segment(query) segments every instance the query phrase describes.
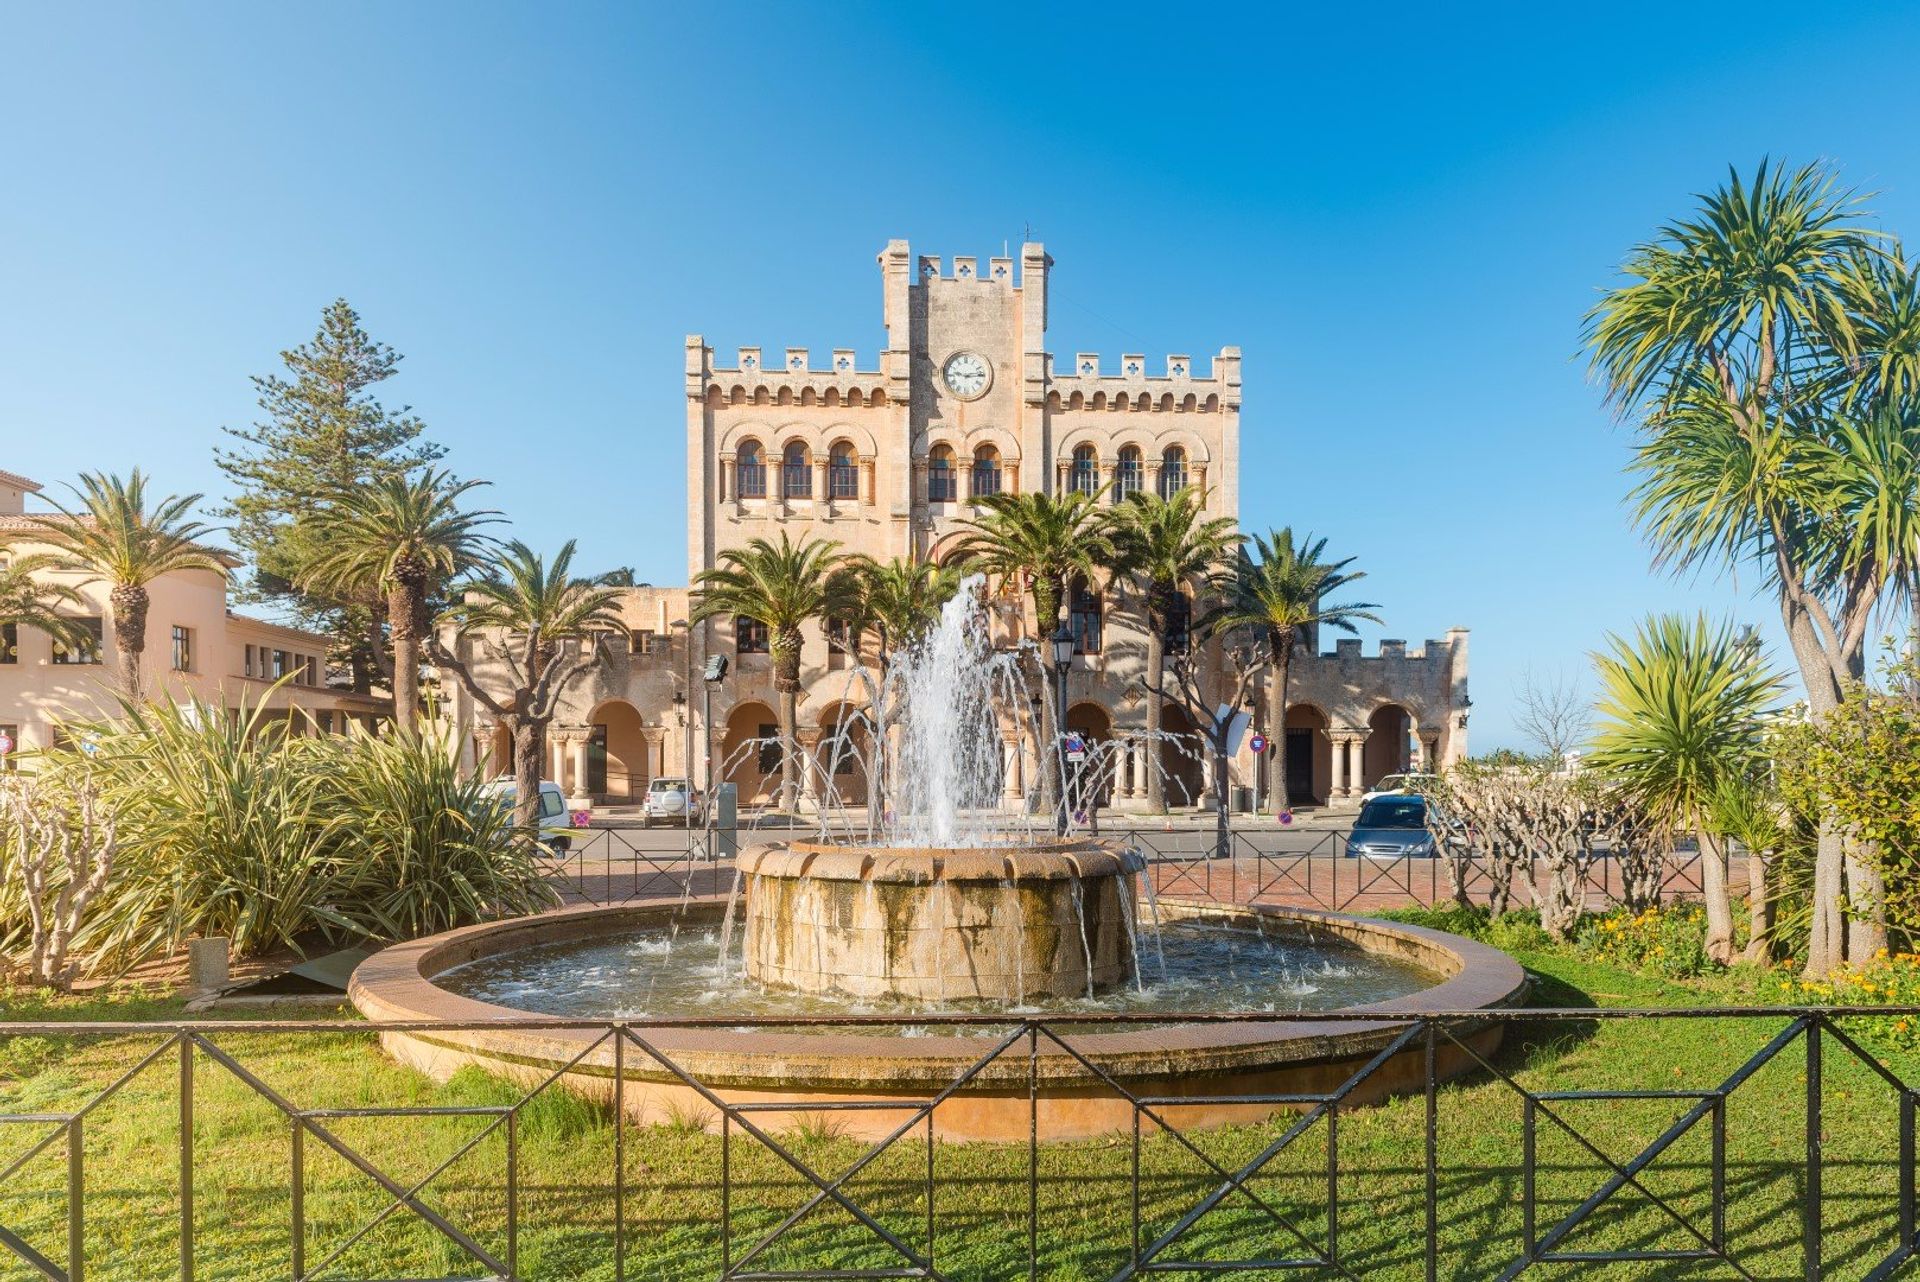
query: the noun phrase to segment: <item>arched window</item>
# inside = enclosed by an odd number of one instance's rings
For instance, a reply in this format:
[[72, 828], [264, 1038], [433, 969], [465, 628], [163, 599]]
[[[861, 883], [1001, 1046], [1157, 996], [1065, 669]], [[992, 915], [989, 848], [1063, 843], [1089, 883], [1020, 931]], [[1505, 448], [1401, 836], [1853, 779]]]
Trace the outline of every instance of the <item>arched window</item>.
[[1182, 446], [1167, 446], [1163, 453], [1158, 486], [1160, 497], [1168, 499], [1187, 486], [1187, 458]]
[[759, 654], [770, 653], [770, 635], [766, 623], [744, 616], [736, 616], [736, 654]]
[[829, 495], [836, 500], [853, 500], [859, 497], [858, 469], [853, 447], [844, 441], [831, 447], [829, 462]]
[[741, 443], [737, 453], [736, 476], [736, 494], [742, 498], [765, 498], [767, 493], [767, 480], [765, 464], [760, 443], [751, 440]]
[[957, 498], [957, 479], [952, 448], [945, 445], [937, 445], [930, 451], [927, 471], [928, 501], [934, 503], [954, 502]]
[[1142, 488], [1144, 476], [1144, 465], [1140, 448], [1127, 445], [1119, 451], [1115, 478], [1114, 499], [1115, 503], [1124, 502], [1130, 494], [1138, 492]]
[[1073, 452], [1069, 480], [1069, 490], [1090, 495], [1098, 489], [1096, 451], [1092, 445], [1080, 445]]
[[977, 448], [974, 455], [971, 482], [971, 493], [973, 497], [984, 497], [1001, 493], [1001, 471], [999, 455], [992, 445], [984, 445]]
[[782, 472], [782, 495], [787, 499], [810, 498], [812, 494], [811, 468], [807, 449], [804, 443], [797, 441], [788, 444], [784, 450]]

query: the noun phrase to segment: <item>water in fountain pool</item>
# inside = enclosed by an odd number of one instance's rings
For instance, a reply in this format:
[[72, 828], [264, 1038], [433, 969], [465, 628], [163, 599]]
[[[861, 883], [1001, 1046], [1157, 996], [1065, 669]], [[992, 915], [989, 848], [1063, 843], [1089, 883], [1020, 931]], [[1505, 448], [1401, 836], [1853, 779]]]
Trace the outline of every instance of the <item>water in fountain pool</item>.
[[638, 929], [621, 935], [540, 945], [476, 960], [436, 976], [435, 983], [451, 992], [487, 1003], [566, 1018], [668, 1018], [690, 1016], [932, 1015], [944, 1012], [1067, 1015], [1100, 1012], [1286, 1011], [1332, 1009], [1401, 996], [1432, 985], [1437, 977], [1405, 962], [1336, 945], [1309, 942], [1243, 924], [1210, 920], [1167, 921], [1161, 938], [1165, 967], [1148, 962], [1142, 984], [1099, 995], [1015, 1007], [899, 1000], [858, 1002], [773, 989], [749, 982], [722, 964], [720, 933], [713, 923]]

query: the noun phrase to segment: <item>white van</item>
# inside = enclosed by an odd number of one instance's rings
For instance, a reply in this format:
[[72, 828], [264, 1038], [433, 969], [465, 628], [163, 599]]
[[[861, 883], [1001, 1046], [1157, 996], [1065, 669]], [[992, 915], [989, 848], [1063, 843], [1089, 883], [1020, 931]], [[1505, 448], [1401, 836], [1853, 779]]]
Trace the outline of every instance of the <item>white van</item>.
[[[564, 793], [555, 782], [542, 780], [539, 787], [538, 823], [541, 842], [555, 855], [565, 855], [570, 848], [575, 831], [573, 816], [569, 810]], [[510, 776], [502, 776], [489, 782], [486, 786], [488, 793], [497, 798], [503, 807], [510, 808], [515, 804], [517, 793], [515, 780]]]

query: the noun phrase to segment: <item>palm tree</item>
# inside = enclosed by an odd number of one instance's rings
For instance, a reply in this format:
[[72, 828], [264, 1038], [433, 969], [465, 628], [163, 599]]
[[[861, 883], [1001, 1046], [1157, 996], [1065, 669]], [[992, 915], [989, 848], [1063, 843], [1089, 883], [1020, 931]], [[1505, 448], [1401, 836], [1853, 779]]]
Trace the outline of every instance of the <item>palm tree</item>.
[[449, 472], [426, 469], [380, 479], [355, 489], [333, 492], [313, 514], [312, 526], [318, 551], [297, 579], [303, 589], [345, 595], [372, 589], [385, 595], [393, 660], [393, 688], [396, 723], [410, 729], [418, 718], [421, 641], [429, 630], [428, 601], [445, 582], [473, 567], [484, 543], [479, 528], [498, 518], [492, 510], [462, 511], [458, 499], [485, 481], [456, 481]]
[[963, 564], [952, 562], [942, 564], [913, 557], [881, 561], [864, 555], [847, 558], [840, 573], [849, 576], [847, 585], [857, 604], [853, 619], [858, 631], [875, 630], [879, 643], [879, 664], [884, 671], [892, 654], [913, 645], [937, 619], [946, 603], [956, 595], [968, 570]]
[[1707, 923], [1706, 953], [1724, 965], [1733, 961], [1733, 926], [1725, 851], [1708, 818], [1716, 798], [1744, 777], [1761, 749], [1765, 717], [1780, 693], [1780, 681], [1767, 669], [1753, 642], [1726, 625], [1712, 626], [1704, 616], [1661, 615], [1642, 622], [1632, 640], [1610, 635], [1610, 652], [1593, 657], [1601, 684], [1598, 725], [1587, 764], [1611, 777], [1657, 821], [1676, 831], [1694, 831], [1700, 844]]
[[[1060, 613], [1071, 584], [1081, 577], [1091, 583], [1112, 560], [1111, 514], [1099, 504], [1100, 493], [1068, 492], [1058, 495], [1036, 492], [989, 495], [972, 501], [982, 515], [959, 522], [964, 531], [955, 548], [974, 568], [999, 580], [1001, 592], [1017, 593], [1024, 584], [1034, 607], [1036, 637], [1043, 649], [1060, 624]], [[1055, 698], [1043, 698], [1041, 702], [1040, 743], [1054, 745], [1055, 767], [1042, 772], [1037, 802], [1043, 811], [1056, 804], [1055, 784], [1065, 777], [1063, 729], [1055, 726]], [[1042, 673], [1050, 673], [1050, 663], [1041, 662]]]
[[473, 638], [488, 646], [507, 670], [511, 688], [499, 694], [473, 673], [468, 659], [441, 646], [437, 635], [429, 634], [434, 663], [455, 673], [467, 690], [512, 734], [516, 825], [531, 828], [537, 823], [539, 783], [546, 754], [546, 732], [568, 686], [603, 655], [599, 640], [621, 624], [618, 606], [622, 590], [571, 575], [576, 543], [570, 539], [549, 562], [519, 540], [512, 540], [481, 568], [481, 574], [464, 585], [460, 601], [443, 616], [454, 626], [456, 651], [467, 649], [460, 644]]
[[[1178, 607], [1186, 600], [1185, 590], [1213, 581], [1243, 540], [1232, 518], [1205, 516], [1205, 493], [1185, 487], [1168, 499], [1147, 491], [1134, 491], [1114, 514], [1111, 536], [1116, 572], [1142, 582], [1147, 628], [1147, 659], [1143, 683], [1147, 692], [1147, 738], [1157, 756], [1162, 725], [1166, 649]], [[1147, 771], [1147, 801], [1150, 812], [1165, 811], [1164, 780], [1159, 768]], [[1191, 604], [1186, 644], [1191, 645]]]
[[720, 552], [718, 567], [697, 573], [690, 622], [697, 623], [723, 614], [756, 621], [766, 627], [775, 687], [780, 696], [780, 727], [782, 739], [780, 809], [791, 813], [797, 803], [799, 776], [796, 731], [802, 648], [801, 626], [811, 619], [847, 616], [855, 605], [849, 578], [838, 572], [837, 542], [804, 538], [796, 544], [783, 529], [777, 543], [758, 536], [744, 546]]
[[[1912, 590], [1912, 523], [1865, 497], [1885, 490], [1871, 475], [1877, 461], [1848, 431], [1910, 418], [1920, 378], [1920, 287], [1897, 245], [1865, 226], [1858, 200], [1819, 165], [1791, 171], [1762, 162], [1749, 184], [1736, 172], [1689, 216], [1634, 250], [1624, 266], [1625, 282], [1605, 294], [1586, 322], [1593, 366], [1616, 410], [1642, 418], [1634, 506], [1659, 563], [1683, 573], [1754, 565], [1775, 596], [1814, 717], [1837, 709], [1849, 684], [1864, 678], [1865, 649], [1877, 609], [1888, 591]], [[1829, 815], [1818, 838], [1807, 971], [1816, 976], [1852, 957], [1864, 961], [1884, 939], [1879, 875]]]
[[[70, 617], [61, 613], [63, 607], [70, 609], [81, 605], [83, 599], [76, 589], [63, 583], [51, 582], [35, 577], [61, 568], [59, 558], [48, 554], [36, 553], [10, 559], [0, 558], [0, 627], [17, 629], [24, 626], [36, 628], [68, 647], [82, 645], [85, 639]], [[6, 658], [4, 637], [0, 637], [0, 661]]]
[[1307, 535], [1297, 540], [1290, 526], [1263, 536], [1253, 536], [1255, 556], [1242, 549], [1229, 590], [1230, 600], [1219, 623], [1220, 628], [1247, 627], [1265, 636], [1273, 672], [1268, 684], [1267, 732], [1273, 744], [1271, 800], [1276, 816], [1288, 809], [1286, 730], [1290, 670], [1294, 649], [1313, 631], [1325, 626], [1352, 634], [1358, 621], [1379, 622], [1374, 603], [1329, 604], [1326, 598], [1365, 577], [1365, 572], [1347, 570], [1354, 558], [1330, 562], [1322, 560], [1327, 541]]
[[136, 467], [124, 481], [118, 475], [82, 474], [78, 507], [71, 510], [55, 502], [59, 514], [35, 517], [33, 523], [58, 552], [59, 567], [87, 574], [87, 581], [108, 583], [110, 622], [119, 659], [124, 690], [129, 699], [141, 699], [140, 661], [145, 648], [150, 582], [170, 572], [204, 569], [225, 576], [227, 565], [219, 554], [201, 544], [212, 528], [187, 517], [202, 495], [168, 496], [149, 503], [146, 476]]

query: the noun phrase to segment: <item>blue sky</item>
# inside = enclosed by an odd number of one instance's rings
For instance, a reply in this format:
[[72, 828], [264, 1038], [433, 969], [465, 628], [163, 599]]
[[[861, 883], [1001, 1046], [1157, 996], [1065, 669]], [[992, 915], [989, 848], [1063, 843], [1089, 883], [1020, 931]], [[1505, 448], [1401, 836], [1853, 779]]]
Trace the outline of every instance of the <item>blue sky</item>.
[[387, 396], [414, 405], [463, 474], [494, 479], [491, 498], [537, 546], [577, 536], [591, 566], [634, 565], [644, 580], [685, 581], [681, 338], [701, 331], [717, 346], [855, 346], [868, 363], [881, 341], [875, 252], [893, 235], [938, 255], [995, 253], [1030, 225], [1057, 259], [1051, 344], [1056, 351], [1245, 352], [1243, 522], [1309, 528], [1358, 561], [1390, 635], [1417, 641], [1458, 623], [1473, 628], [1474, 748], [1511, 744], [1510, 697], [1523, 670], [1584, 672], [1586, 652], [1649, 610], [1696, 606], [1769, 625], [1775, 612], [1743, 582], [1679, 583], [1654, 575], [1621, 506], [1628, 435], [1603, 414], [1579, 354], [1580, 318], [1625, 251], [1735, 163], [1832, 158], [1891, 229], [1920, 236], [1920, 9], [1895, 5], [1350, 6], [1184, 10], [1156, 6], [416, 5], [6, 6], [0, 28], [0, 467], [59, 483], [83, 469], [148, 467], [168, 489], [221, 492], [211, 453], [221, 426], [252, 421], [251, 374], [268, 372], [339, 294], [408, 359]]

